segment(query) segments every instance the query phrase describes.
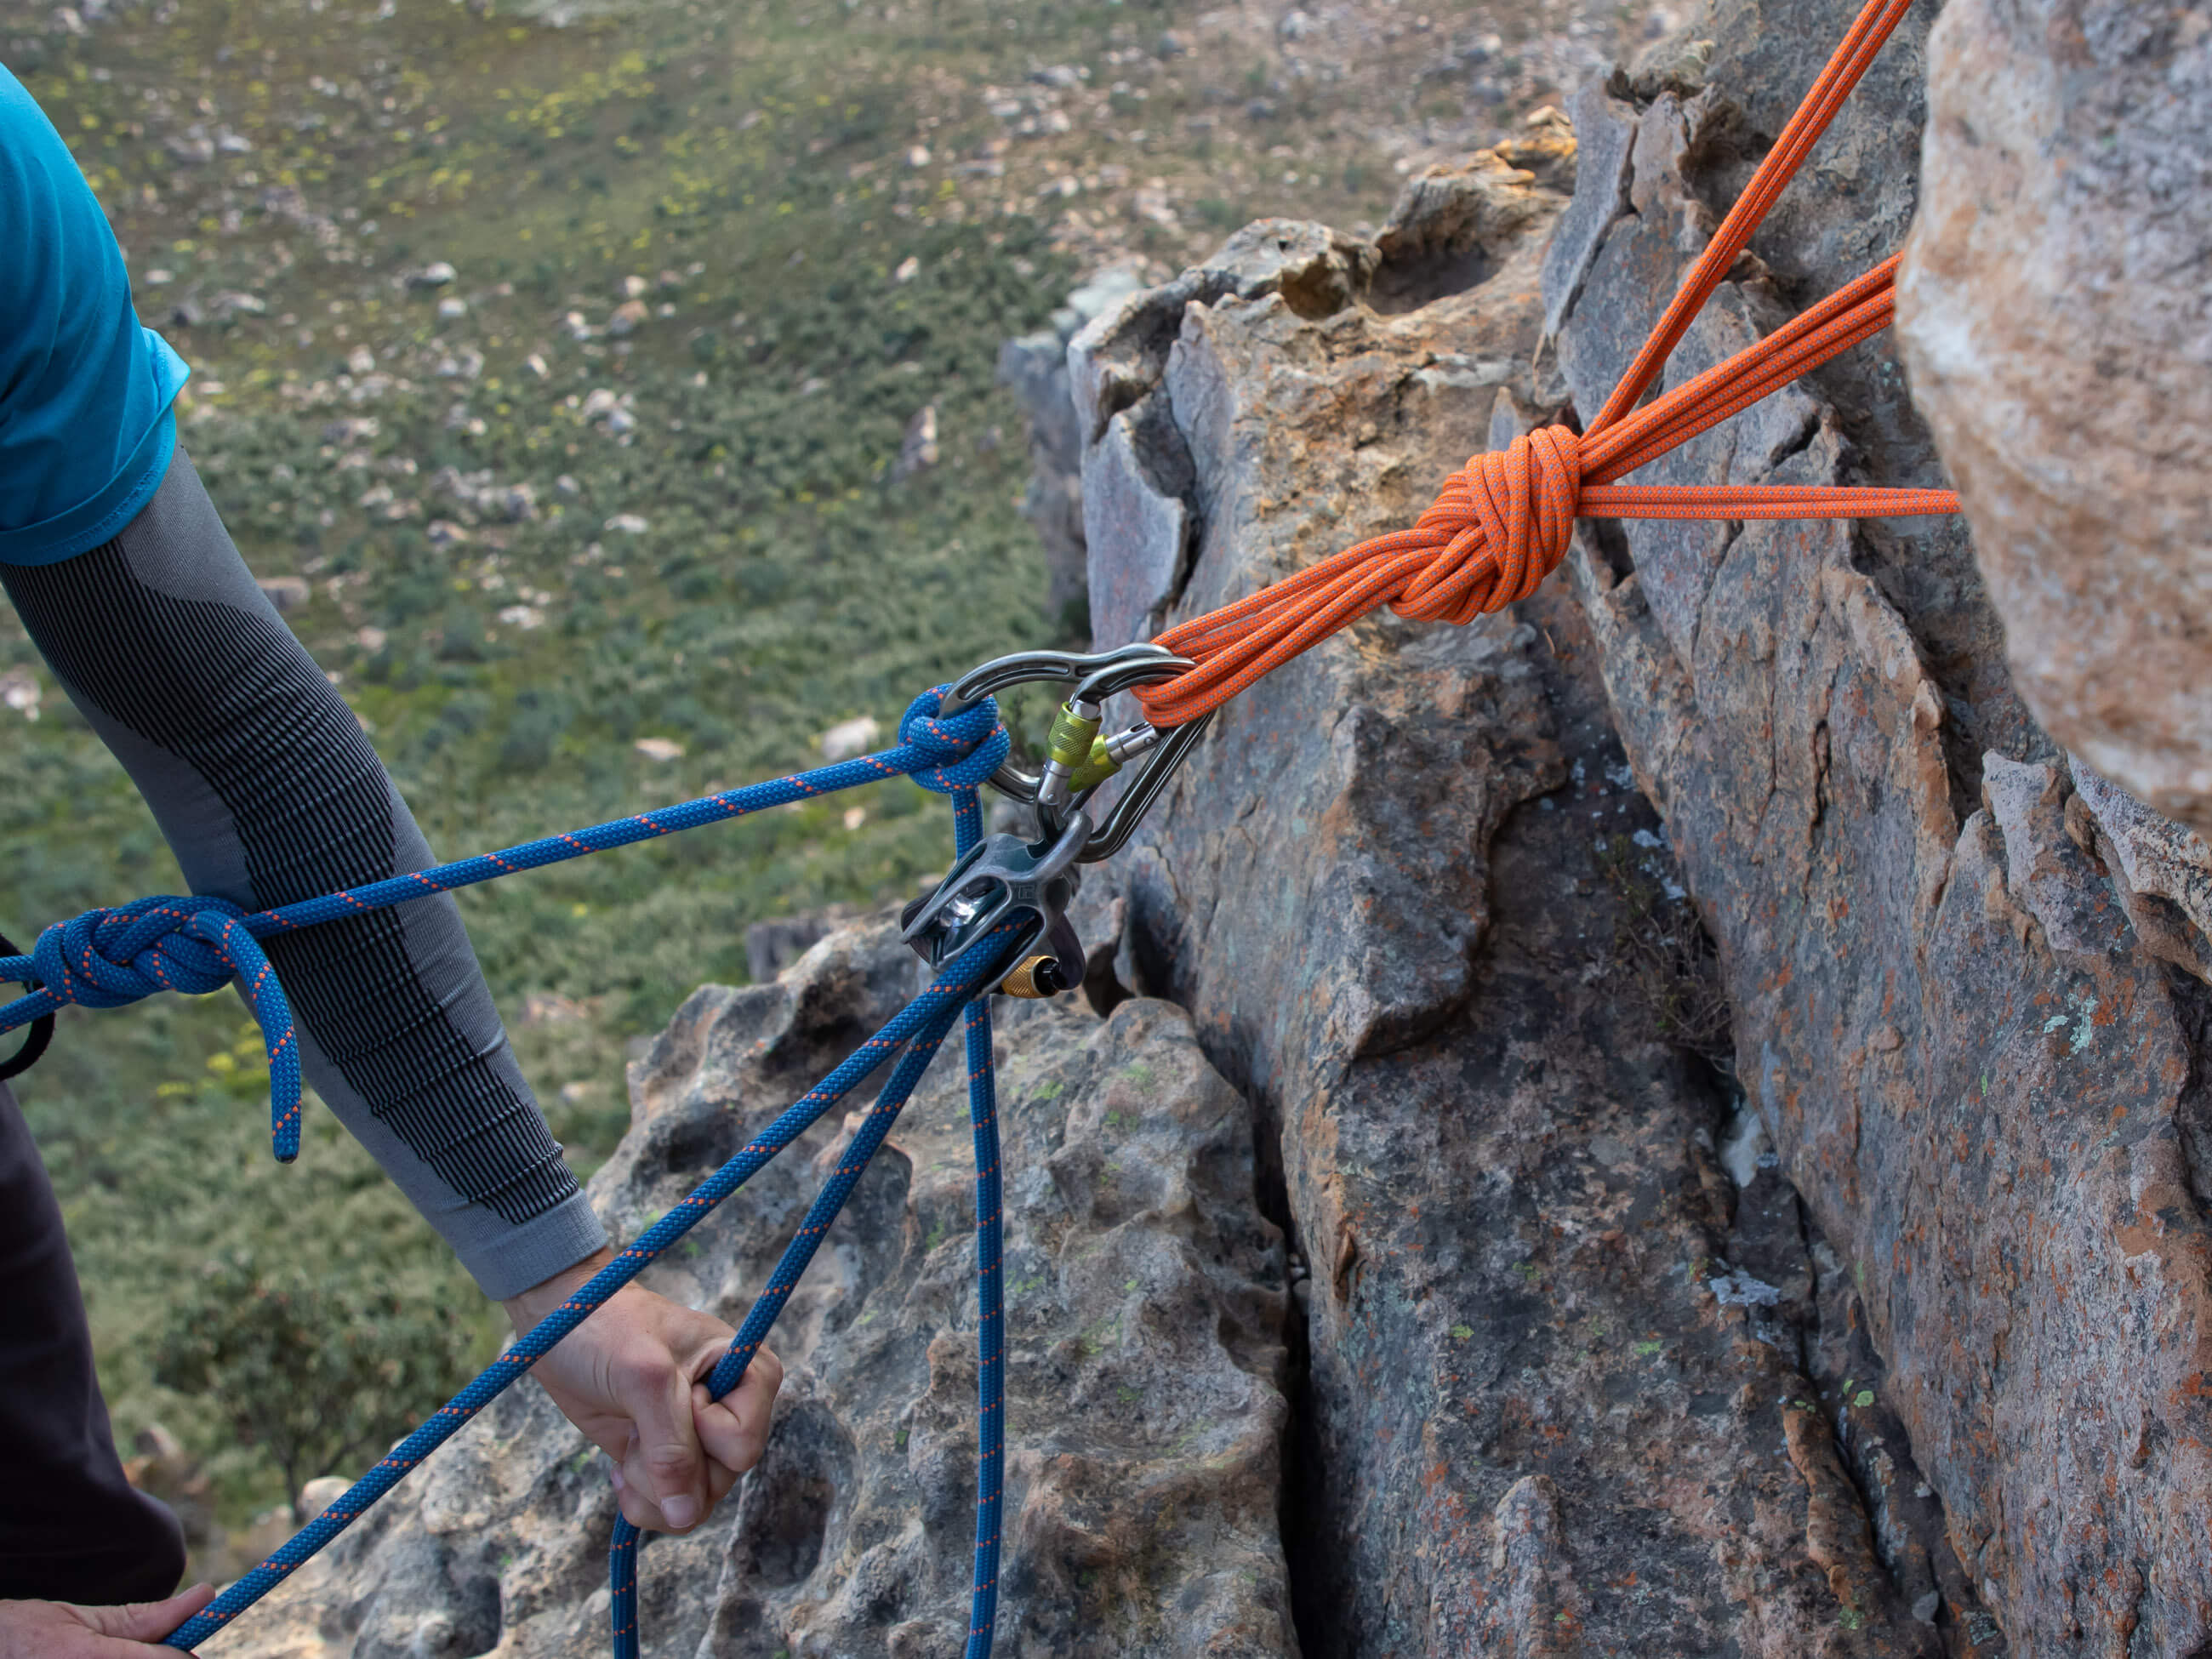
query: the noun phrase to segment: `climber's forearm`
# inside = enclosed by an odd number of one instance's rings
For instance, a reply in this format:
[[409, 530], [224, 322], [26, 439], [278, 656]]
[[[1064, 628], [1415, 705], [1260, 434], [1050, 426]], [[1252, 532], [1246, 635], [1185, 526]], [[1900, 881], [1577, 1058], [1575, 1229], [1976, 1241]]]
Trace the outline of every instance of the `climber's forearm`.
[[[180, 448], [159, 492], [112, 541], [54, 564], [0, 569], [25, 625], [73, 701], [121, 760], [149, 801], [192, 888], [258, 910], [430, 865], [431, 853], [352, 714], [253, 582]], [[453, 1247], [489, 1296], [511, 1297], [585, 1256], [605, 1241], [522, 1078], [450, 896], [436, 896], [264, 942], [301, 1028], [302, 1064], [313, 1086]]]

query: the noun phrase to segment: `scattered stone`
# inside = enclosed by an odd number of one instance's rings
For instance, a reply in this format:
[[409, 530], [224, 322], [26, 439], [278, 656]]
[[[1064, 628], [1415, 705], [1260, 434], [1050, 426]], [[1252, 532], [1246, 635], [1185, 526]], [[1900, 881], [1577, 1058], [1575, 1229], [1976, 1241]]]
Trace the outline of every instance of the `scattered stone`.
[[174, 281], [173, 273], [165, 269], [155, 268], [146, 270], [142, 279], [146, 285], [154, 287], [167, 286]]
[[838, 723], [823, 732], [817, 741], [825, 761], [835, 763], [868, 752], [877, 746], [882, 734], [882, 727], [875, 717], [864, 715]]
[[635, 416], [626, 409], [617, 408], [609, 412], [604, 422], [605, 429], [610, 435], [618, 439], [625, 438], [635, 430], [636, 422]]
[[908, 477], [919, 471], [934, 468], [940, 459], [936, 407], [933, 404], [926, 405], [910, 418], [904, 431], [901, 450], [891, 471], [894, 479]]
[[0, 672], [0, 702], [30, 721], [35, 721], [40, 717], [43, 689], [35, 673], [29, 669], [18, 667]]
[[196, 124], [187, 128], [183, 133], [168, 135], [162, 139], [163, 147], [173, 158], [187, 165], [204, 165], [213, 161], [216, 153], [214, 143], [203, 128]]
[[437, 260], [410, 274], [406, 280], [410, 287], [418, 289], [430, 289], [450, 284], [457, 279], [458, 273], [453, 264]]
[[918, 256], [908, 256], [896, 269], [893, 274], [895, 282], [902, 284], [911, 282], [920, 273], [921, 264]]
[[376, 369], [376, 361], [374, 352], [365, 344], [353, 349], [347, 360], [348, 371], [356, 377], [369, 375]]
[[648, 290], [649, 284], [642, 276], [634, 274], [624, 277], [623, 289], [626, 301], [635, 301], [642, 297]]
[[437, 310], [437, 315], [441, 321], [457, 321], [465, 317], [468, 312], [468, 306], [465, 301], [458, 296], [447, 296], [440, 301]]
[[608, 518], [602, 526], [605, 532], [639, 535], [646, 533], [649, 527], [649, 521], [642, 516], [629, 513], [620, 513]]
[[304, 577], [286, 575], [257, 578], [257, 585], [279, 613], [293, 611], [306, 605], [312, 596], [311, 583]]
[[683, 757], [685, 752], [682, 745], [669, 739], [659, 738], [645, 738], [635, 740], [632, 746], [637, 752], [655, 762], [665, 763]]
[[908, 150], [905, 161], [909, 167], [918, 169], [928, 167], [932, 159], [931, 152], [926, 145], [915, 144]]
[[[523, 631], [532, 631], [544, 624], [546, 616], [538, 606], [526, 604], [504, 607], [496, 614], [500, 623]], [[655, 758], [672, 758], [675, 757], [654, 756]]]
[[425, 527], [425, 538], [432, 547], [442, 549], [467, 544], [471, 538], [465, 528], [446, 520], [432, 520]]
[[550, 368], [544, 356], [540, 353], [532, 352], [525, 358], [525, 366], [540, 380], [549, 378]]
[[386, 630], [374, 626], [364, 626], [357, 630], [354, 637], [357, 646], [363, 650], [373, 653], [383, 651], [388, 643], [388, 635]]
[[632, 299], [625, 301], [616, 308], [607, 326], [608, 334], [617, 338], [629, 336], [650, 316], [650, 308], [643, 300]]

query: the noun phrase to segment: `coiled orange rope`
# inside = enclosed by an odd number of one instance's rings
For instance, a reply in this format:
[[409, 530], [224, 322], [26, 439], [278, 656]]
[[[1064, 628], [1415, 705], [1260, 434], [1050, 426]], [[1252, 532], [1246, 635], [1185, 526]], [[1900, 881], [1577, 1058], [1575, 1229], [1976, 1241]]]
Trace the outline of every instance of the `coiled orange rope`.
[[1565, 558], [1577, 517], [1740, 520], [1912, 516], [1958, 511], [1951, 490], [1778, 486], [1674, 487], [1613, 482], [1890, 325], [1893, 313], [1894, 257], [1740, 353], [1641, 408], [1636, 407], [1671, 352], [1910, 7], [1912, 0], [1869, 0], [1695, 264], [1607, 403], [1582, 434], [1550, 425], [1468, 461], [1413, 527], [1371, 538], [1233, 605], [1168, 629], [1156, 642], [1196, 665], [1176, 679], [1140, 688], [1133, 693], [1155, 726], [1180, 726], [1219, 706], [1270, 671], [1383, 604], [1407, 618], [1465, 622], [1527, 597]]

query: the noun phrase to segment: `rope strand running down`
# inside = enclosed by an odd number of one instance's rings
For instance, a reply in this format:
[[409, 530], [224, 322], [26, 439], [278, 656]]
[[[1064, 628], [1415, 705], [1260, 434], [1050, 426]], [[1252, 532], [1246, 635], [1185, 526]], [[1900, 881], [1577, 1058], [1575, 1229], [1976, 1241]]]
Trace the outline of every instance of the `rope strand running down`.
[[1638, 406], [1677, 343], [1910, 7], [1911, 0], [1869, 0], [1681, 285], [1605, 405], [1581, 434], [1556, 424], [1516, 439], [1509, 450], [1477, 454], [1449, 478], [1413, 527], [1371, 538], [1232, 605], [1168, 629], [1154, 641], [1195, 665], [1180, 678], [1136, 689], [1134, 695], [1154, 726], [1172, 727], [1200, 717], [1322, 640], [1385, 605], [1404, 618], [1461, 623], [1526, 598], [1565, 560], [1577, 518], [1756, 520], [1917, 516], [1957, 512], [1957, 495], [1948, 490], [1843, 487], [1634, 485], [1616, 481], [1890, 325], [1898, 259], [1890, 258], [1750, 347], [1642, 407]]

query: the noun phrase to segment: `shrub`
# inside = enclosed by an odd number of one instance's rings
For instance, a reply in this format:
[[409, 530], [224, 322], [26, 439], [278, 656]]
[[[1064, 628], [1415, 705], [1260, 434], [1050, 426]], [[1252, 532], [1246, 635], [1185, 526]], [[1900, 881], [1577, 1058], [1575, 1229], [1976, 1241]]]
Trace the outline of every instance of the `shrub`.
[[154, 1376], [161, 1386], [216, 1400], [240, 1441], [259, 1450], [279, 1471], [295, 1522], [304, 1522], [299, 1498], [303, 1486], [396, 1440], [415, 1425], [429, 1402], [450, 1395], [465, 1363], [468, 1334], [442, 1305], [412, 1304], [363, 1270], [342, 1267], [316, 1279], [297, 1269], [267, 1269], [238, 1252], [211, 1265], [175, 1307], [157, 1342]]

